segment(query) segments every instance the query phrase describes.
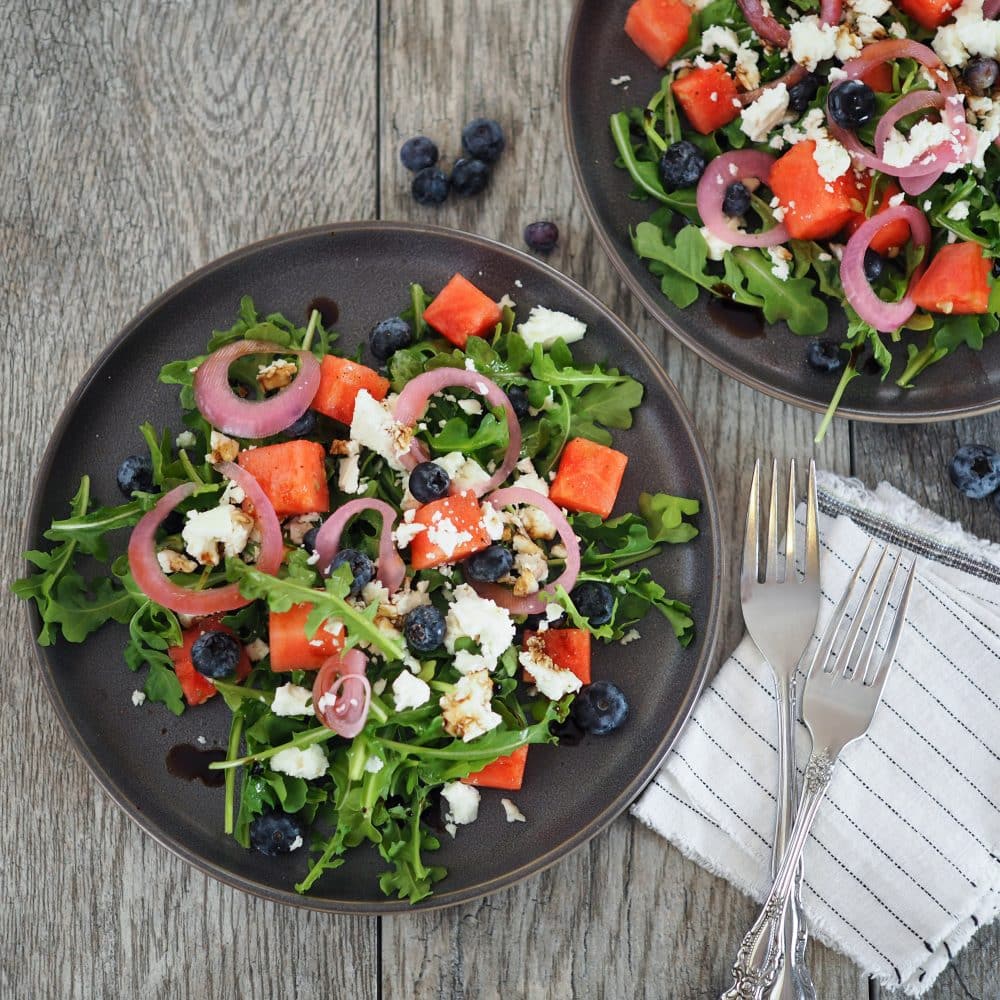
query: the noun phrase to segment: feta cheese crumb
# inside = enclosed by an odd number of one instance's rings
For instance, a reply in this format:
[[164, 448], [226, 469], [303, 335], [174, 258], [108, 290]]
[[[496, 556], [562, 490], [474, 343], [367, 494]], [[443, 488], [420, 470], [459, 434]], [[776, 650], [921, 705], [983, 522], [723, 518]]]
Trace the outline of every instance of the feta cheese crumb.
[[526, 817], [513, 801], [508, 798], [501, 798], [501, 804], [504, 810], [505, 816], [508, 823], [521, 822], [526, 822]]
[[767, 247], [767, 253], [772, 263], [771, 270], [775, 277], [784, 282], [788, 280], [790, 276], [790, 266], [791, 254], [783, 247], [779, 246]]
[[136, 707], [142, 706], [146, 700], [146, 694], [140, 690], [133, 690], [131, 697], [132, 704]]
[[392, 687], [395, 708], [398, 712], [420, 707], [428, 702], [431, 696], [431, 689], [426, 682], [409, 671], [405, 669], [393, 680]]
[[819, 62], [832, 58], [837, 52], [837, 29], [833, 26], [821, 23], [817, 15], [810, 15], [793, 22], [790, 28], [790, 36], [789, 49], [793, 59], [810, 70], [814, 70]]
[[622, 637], [620, 641], [620, 645], [627, 645], [641, 638], [639, 631], [634, 628], [627, 631]]
[[549, 495], [549, 484], [539, 476], [531, 460], [523, 458], [516, 466], [518, 476], [514, 483], [515, 486], [537, 492], [546, 497]]
[[223, 557], [230, 557], [240, 555], [247, 546], [255, 522], [249, 515], [227, 503], [206, 511], [190, 511], [181, 533], [187, 552], [203, 565], [217, 566]]
[[338, 489], [342, 492], [353, 495], [357, 492], [360, 481], [360, 445], [358, 441], [352, 440], [347, 443], [346, 452], [338, 461]]
[[632, 77], [627, 74], [623, 74], [623, 75], [609, 79], [612, 86], [619, 86], [627, 83], [631, 81]]
[[535, 305], [531, 310], [527, 321], [519, 324], [517, 330], [529, 348], [533, 348], [537, 343], [546, 349], [551, 347], [558, 339], [562, 339], [568, 345], [582, 340], [586, 332], [586, 324], [569, 314]]
[[769, 132], [781, 122], [787, 111], [789, 103], [789, 93], [786, 84], [781, 83], [763, 92], [759, 98], [743, 110], [740, 128], [753, 142], [764, 142]]
[[441, 794], [448, 804], [445, 818], [447, 822], [456, 825], [464, 825], [473, 823], [477, 820], [480, 801], [480, 793], [474, 786], [465, 784], [460, 781], [454, 781], [443, 784]]
[[323, 776], [328, 771], [329, 763], [323, 748], [316, 744], [304, 748], [290, 747], [280, 751], [270, 759], [269, 765], [272, 770], [294, 777], [300, 777], [306, 780], [310, 780]]
[[558, 667], [546, 651], [543, 642], [537, 636], [533, 636], [526, 641], [525, 646], [518, 658], [520, 664], [533, 679], [535, 686], [541, 694], [552, 700], [557, 700], [568, 693], [575, 692], [581, 688], [582, 682], [572, 671]]
[[903, 203], [905, 199], [905, 195], [902, 191], [889, 199], [889, 203], [890, 207], [897, 207]]
[[461, 545], [472, 540], [472, 534], [464, 529], [460, 529], [448, 518], [443, 517], [427, 527], [427, 536], [431, 543], [441, 550], [445, 557], [450, 559]]
[[969, 217], [970, 205], [968, 201], [959, 201], [952, 206], [946, 214], [947, 218], [957, 221], [965, 220]]
[[309, 703], [311, 699], [311, 691], [306, 688], [290, 683], [286, 683], [275, 690], [270, 710], [276, 715], [288, 717], [307, 715], [312, 714], [312, 707]]
[[489, 475], [475, 459], [467, 457], [460, 452], [456, 451], [434, 459], [434, 463], [444, 468], [457, 491], [463, 492], [469, 489], [474, 489], [485, 480], [489, 479]]
[[901, 40], [907, 38], [907, 32], [906, 27], [896, 20], [889, 25], [888, 32], [891, 37]]
[[393, 539], [398, 549], [403, 549], [407, 547], [417, 535], [426, 530], [426, 525], [420, 523], [408, 522], [402, 522], [393, 532]]
[[[445, 649], [455, 657], [455, 666], [461, 674], [469, 674], [480, 671], [491, 672], [496, 669], [499, 658], [514, 641], [515, 627], [509, 612], [488, 599], [482, 598], [467, 584], [463, 584], [455, 589], [453, 602], [449, 607], [446, 618]], [[464, 649], [456, 652], [456, 643], [463, 638], [470, 638], [479, 645], [479, 654]]]
[[210, 450], [205, 456], [205, 461], [210, 464], [235, 461], [239, 453], [240, 449], [238, 442], [212, 428], [209, 444]]
[[839, 142], [831, 138], [821, 137], [815, 141], [815, 147], [812, 154], [820, 175], [826, 182], [833, 182], [843, 176], [851, 169], [852, 161], [847, 149]]
[[366, 759], [364, 770], [369, 773], [377, 773], [381, 771], [385, 765], [384, 761], [379, 756], [372, 754]]
[[718, 261], [723, 260], [725, 253], [732, 248], [733, 245], [718, 237], [706, 227], [701, 227], [700, 232], [707, 244], [709, 260]]
[[190, 430], [186, 430], [177, 435], [175, 440], [175, 444], [178, 449], [189, 449], [194, 447], [197, 442], [196, 436]]
[[262, 639], [258, 638], [244, 647], [251, 662], [258, 662], [264, 659], [269, 653], [269, 647]]
[[885, 143], [883, 151], [883, 158], [886, 164], [897, 167], [907, 167], [915, 163], [937, 146], [951, 139], [950, 127], [946, 122], [935, 122], [928, 119], [922, 119], [913, 126], [908, 136], [904, 136], [896, 128], [892, 129]]
[[290, 843], [288, 850], [292, 852], [302, 847], [303, 840], [300, 834]]
[[376, 401], [367, 390], [363, 389], [357, 394], [350, 433], [351, 439], [382, 456], [393, 469], [403, 470], [401, 459], [408, 451], [413, 439], [413, 429], [395, 421], [387, 401]]
[[157, 561], [162, 571], [166, 574], [171, 574], [176, 572], [187, 573], [194, 572], [199, 564], [182, 553], [169, 549], [163, 549], [157, 553]]
[[491, 709], [493, 683], [487, 670], [478, 670], [461, 677], [452, 691], [442, 696], [439, 701], [446, 733], [468, 742], [500, 725], [503, 719]]

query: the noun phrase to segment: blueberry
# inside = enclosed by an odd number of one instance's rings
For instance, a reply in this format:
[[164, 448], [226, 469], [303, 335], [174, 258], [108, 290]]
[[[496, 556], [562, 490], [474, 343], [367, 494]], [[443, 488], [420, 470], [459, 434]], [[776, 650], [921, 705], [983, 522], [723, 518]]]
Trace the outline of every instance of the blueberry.
[[262, 814], [251, 821], [249, 829], [251, 846], [260, 853], [270, 856], [287, 854], [300, 845], [303, 831], [298, 821], [285, 813], [270, 811]]
[[233, 675], [243, 652], [238, 641], [226, 632], [211, 630], [203, 633], [192, 644], [190, 656], [193, 665], [200, 674], [211, 679], [223, 679]]
[[555, 248], [559, 239], [559, 230], [557, 225], [550, 221], [537, 221], [526, 226], [523, 234], [524, 240], [528, 247], [540, 253], [549, 253]]
[[614, 595], [610, 587], [603, 583], [595, 581], [584, 581], [573, 588], [570, 595], [574, 605], [582, 616], [588, 620], [591, 625], [596, 627], [606, 624], [611, 621], [613, 615], [615, 600]]
[[996, 257], [998, 258], [994, 258], [992, 265], [992, 277], [1000, 277], [1000, 257]]
[[493, 163], [499, 158], [505, 147], [505, 137], [501, 126], [495, 120], [484, 118], [477, 118], [466, 125], [462, 131], [462, 146], [468, 156], [489, 163]]
[[446, 200], [449, 190], [449, 179], [439, 168], [429, 167], [420, 171], [414, 176], [411, 187], [411, 195], [417, 203], [423, 205], [437, 205], [442, 203]]
[[346, 548], [340, 550], [332, 559], [329, 565], [329, 570], [331, 574], [342, 565], [346, 564], [350, 567], [353, 577], [349, 592], [350, 596], [355, 597], [359, 595], [366, 585], [374, 579], [375, 573], [375, 566], [372, 560], [365, 554], [356, 549]]
[[626, 719], [629, 709], [627, 701], [622, 691], [614, 684], [604, 681], [599, 681], [583, 687], [577, 695], [572, 705], [572, 718], [583, 731], [595, 735], [604, 735], [618, 728]]
[[400, 149], [400, 159], [404, 167], [408, 170], [415, 173], [435, 165], [438, 161], [439, 152], [435, 143], [426, 136], [416, 136], [405, 141]]
[[738, 217], [744, 215], [749, 209], [751, 204], [750, 193], [743, 183], [737, 181], [730, 184], [725, 191], [722, 206], [723, 213], [730, 217]]
[[982, 499], [997, 491], [1000, 486], [1000, 454], [988, 446], [978, 445], [965, 445], [958, 449], [949, 466], [949, 473], [952, 483], [965, 495], [973, 499]]
[[154, 490], [154, 485], [152, 471], [152, 464], [148, 456], [132, 455], [123, 460], [117, 471], [117, 483], [120, 490], [129, 499], [135, 491], [150, 492]]
[[876, 103], [874, 91], [870, 87], [859, 80], [848, 80], [831, 90], [828, 97], [828, 106], [829, 114], [836, 123], [845, 129], [854, 130], [872, 120], [876, 111]]
[[315, 433], [317, 425], [317, 420], [315, 412], [308, 408], [304, 413], [284, 430], [283, 434], [289, 438], [303, 438]]
[[453, 164], [450, 180], [451, 188], [453, 192], [461, 196], [472, 196], [481, 193], [486, 187], [489, 181], [491, 172], [488, 164], [481, 160], [476, 159], [460, 158]]
[[502, 545], [494, 544], [468, 557], [463, 564], [467, 574], [470, 579], [481, 582], [495, 582], [510, 574], [514, 565], [514, 557], [510, 549]]
[[838, 342], [831, 340], [814, 340], [809, 343], [807, 350], [807, 362], [812, 368], [821, 373], [832, 374], [843, 368], [845, 359], [843, 351]]
[[373, 327], [369, 334], [369, 349], [376, 359], [383, 362], [387, 361], [396, 351], [408, 347], [412, 342], [413, 338], [412, 331], [408, 323], [397, 315], [380, 321]]
[[574, 746], [580, 743], [584, 734], [582, 730], [570, 714], [564, 722], [554, 721], [549, 724], [549, 733], [556, 738], [559, 746]]
[[317, 536], [322, 525], [321, 523], [314, 526], [307, 531], [303, 537], [302, 543], [302, 547], [310, 553], [314, 553], [315, 549]]
[[510, 401], [515, 414], [519, 421], [526, 419], [529, 415], [529, 402], [526, 390], [522, 386], [516, 385], [512, 385], [505, 391]]
[[810, 73], [800, 81], [789, 88], [789, 110], [797, 114], [804, 112], [809, 104], [815, 96], [819, 88], [820, 80], [815, 74]]
[[440, 647], [444, 640], [446, 627], [444, 616], [434, 605], [422, 605], [409, 612], [404, 621], [403, 631], [407, 644], [412, 651], [418, 653], [428, 653]]
[[451, 484], [451, 479], [447, 471], [435, 462], [428, 461], [419, 463], [410, 473], [408, 484], [411, 493], [415, 499], [422, 503], [427, 503], [441, 498], [446, 495]]
[[692, 143], [686, 140], [681, 140], [670, 145], [663, 154], [660, 161], [659, 170], [661, 181], [667, 190], [694, 187], [698, 182], [706, 166], [706, 160], [701, 151]]
[[884, 257], [872, 249], [865, 250], [863, 266], [865, 276], [870, 283], [874, 283], [882, 277], [886, 262]]
[[984, 95], [990, 92], [1000, 76], [1000, 66], [996, 60], [988, 57], [977, 57], [968, 62], [962, 72], [962, 78], [966, 85], [977, 95]]

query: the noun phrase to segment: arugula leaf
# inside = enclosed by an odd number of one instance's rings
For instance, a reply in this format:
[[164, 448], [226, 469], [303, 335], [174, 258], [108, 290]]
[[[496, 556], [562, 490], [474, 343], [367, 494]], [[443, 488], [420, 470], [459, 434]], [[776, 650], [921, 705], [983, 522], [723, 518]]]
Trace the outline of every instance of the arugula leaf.
[[458, 451], [467, 455], [486, 449], [506, 450], [510, 436], [505, 414], [499, 417], [490, 412], [484, 416], [475, 430], [471, 430], [466, 420], [457, 416], [447, 420], [444, 427], [435, 435], [431, 435], [429, 439], [433, 448], [441, 452], [449, 452]]
[[151, 663], [143, 688], [147, 700], [164, 704], [172, 713], [179, 716], [184, 712], [185, 708], [181, 685], [174, 671], [159, 663]]
[[817, 335], [828, 327], [828, 311], [825, 302], [814, 294], [814, 281], [806, 278], [794, 278], [780, 279], [774, 274], [771, 261], [762, 251], [745, 248], [735, 248], [732, 252], [746, 278], [749, 290], [763, 299], [763, 309], [766, 321], [770, 323], [785, 320], [792, 331], [801, 335]]
[[612, 621], [615, 638], [621, 638], [629, 628], [641, 621], [651, 608], [659, 611], [670, 623], [681, 646], [688, 647], [694, 638], [694, 622], [690, 615], [691, 606], [683, 602], [667, 598], [665, 589], [654, 580], [648, 569], [625, 569], [609, 575], [580, 574], [579, 580], [595, 580], [603, 582], [614, 588], [620, 588]]

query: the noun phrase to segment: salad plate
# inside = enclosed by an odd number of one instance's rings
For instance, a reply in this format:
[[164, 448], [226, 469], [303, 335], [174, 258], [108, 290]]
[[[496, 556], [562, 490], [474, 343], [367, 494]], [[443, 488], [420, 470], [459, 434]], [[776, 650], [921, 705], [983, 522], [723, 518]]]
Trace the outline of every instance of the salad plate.
[[[221, 697], [173, 716], [164, 705], [133, 697], [143, 680], [124, 666], [128, 627], [109, 621], [79, 645], [62, 641], [36, 647], [42, 682], [71, 741], [104, 789], [144, 830], [186, 862], [231, 886], [279, 902], [329, 911], [374, 913], [453, 905], [501, 889], [548, 866], [608, 826], [650, 780], [681, 729], [714, 659], [724, 573], [718, 512], [708, 465], [684, 405], [659, 365], [637, 337], [588, 292], [538, 260], [485, 239], [434, 227], [388, 223], [344, 223], [273, 237], [217, 260], [176, 284], [129, 322], [94, 364], [66, 406], [41, 461], [25, 531], [25, 549], [46, 548], [43, 533], [53, 520], [65, 517], [68, 501], [86, 474], [94, 497], [113, 504], [120, 461], [144, 448], [139, 426], [148, 419], [176, 434], [184, 430], [176, 386], [157, 381], [162, 366], [201, 354], [212, 330], [227, 330], [246, 295], [263, 311], [303, 324], [318, 312], [325, 328], [339, 332], [338, 350], [349, 357], [362, 348], [374, 324], [409, 302], [411, 282], [438, 291], [458, 272], [499, 300], [506, 294], [524, 315], [536, 304], [570, 314], [588, 326], [573, 355], [587, 364], [612, 363], [645, 387], [630, 429], [614, 431], [614, 444], [629, 457], [617, 510], [634, 510], [643, 491], [660, 491], [700, 501], [694, 540], [666, 548], [648, 562], [653, 575], [692, 607], [694, 639], [683, 648], [666, 619], [651, 614], [627, 649], [616, 643], [594, 645], [594, 675], [617, 683], [629, 700], [627, 724], [605, 737], [586, 736], [575, 746], [538, 745], [533, 749], [530, 771], [515, 800], [526, 822], [507, 822], [498, 792], [484, 792], [479, 821], [442, 836], [432, 861], [449, 872], [429, 896], [414, 904], [383, 897], [377, 885], [386, 864], [373, 847], [355, 848], [344, 866], [328, 870], [305, 896], [294, 890], [309, 868], [305, 850], [273, 857], [247, 849], [223, 834], [223, 788], [203, 762], [226, 755], [230, 715]], [[109, 538], [112, 557], [124, 553], [128, 532]], [[27, 621], [36, 636], [42, 621], [31, 604]]]
[[[807, 363], [807, 344], [818, 337], [842, 344], [851, 334], [842, 301], [824, 296], [829, 318], [824, 327], [799, 337], [784, 321], [765, 322], [761, 310], [737, 305], [703, 291], [681, 309], [661, 291], [661, 280], [633, 248], [633, 234], [658, 208], [657, 200], [635, 198], [637, 187], [623, 165], [609, 125], [613, 115], [644, 108], [660, 91], [671, 65], [683, 76], [692, 67], [715, 65], [722, 58], [733, 72], [733, 57], [719, 49], [702, 57], [690, 39], [676, 44], [681, 54], [661, 71], [629, 38], [624, 28], [630, 1], [579, 0], [570, 24], [563, 61], [563, 107], [566, 141], [577, 187], [601, 243], [615, 267], [652, 316], [683, 343], [721, 371], [761, 392], [818, 412], [828, 411], [838, 383], [838, 373], [821, 372]], [[904, 389], [895, 382], [908, 365], [908, 344], [918, 351], [927, 334], [905, 330], [899, 339], [882, 334], [893, 364], [885, 379], [871, 359], [847, 386], [835, 412], [845, 417], [889, 423], [925, 422], [959, 418], [992, 411], [1000, 405], [1000, 341], [989, 336], [977, 351], [962, 344], [940, 362], [930, 364]], [[750, 35], [734, 2], [715, 30], [716, 37]], [[775, 159], [791, 148], [779, 140], [780, 120], [754, 149], [767, 149]], [[938, 198], [929, 214], [936, 247], [947, 235], [938, 224], [951, 206]], [[723, 150], [734, 135], [749, 150], [752, 145], [739, 131], [738, 119], [719, 131]], [[823, 243], [821, 259], [831, 263], [830, 280], [843, 300], [836, 262]], [[798, 17], [817, 16], [819, 4], [798, 3], [789, 9]], [[726, 3], [720, 0], [691, 6], [713, 17]], [[764, 78], [779, 71], [771, 66], [773, 48], [760, 57]], [[710, 144], [712, 134], [698, 136], [681, 120], [680, 135]], [[991, 149], [987, 155], [987, 176], [981, 184], [989, 187], [997, 153]], [[909, 200], [914, 209], [931, 209], [928, 196]], [[915, 29], [927, 52], [934, 33]], [[784, 119], [786, 132], [802, 125], [789, 113]], [[913, 23], [893, 7], [885, 17]], [[818, 103], [824, 99], [827, 69], [823, 68]], [[633, 117], [633, 142], [643, 141]], [[988, 313], [995, 313], [996, 281]], [[776, 268], [777, 281], [788, 281], [787, 267], [783, 279]], [[693, 212], [694, 189], [688, 188]], [[997, 249], [985, 247], [987, 257]]]

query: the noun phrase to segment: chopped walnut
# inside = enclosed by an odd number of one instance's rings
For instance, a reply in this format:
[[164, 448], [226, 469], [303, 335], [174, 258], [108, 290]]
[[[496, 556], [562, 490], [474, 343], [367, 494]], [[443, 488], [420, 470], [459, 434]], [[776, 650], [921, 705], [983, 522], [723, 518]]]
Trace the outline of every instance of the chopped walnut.
[[287, 361], [279, 359], [265, 366], [260, 366], [256, 379], [260, 386], [266, 391], [270, 391], [282, 388], [290, 384], [294, 378], [297, 371], [296, 365]]
[[170, 549], [165, 549], [157, 552], [157, 560], [163, 572], [169, 574], [180, 572], [189, 573], [196, 571], [198, 563], [181, 553]]
[[513, 586], [513, 595], [516, 597], [524, 597], [529, 596], [538, 592], [540, 586], [538, 581], [530, 569], [525, 568], [520, 572]]
[[284, 528], [289, 540], [293, 545], [301, 546], [306, 535], [312, 528], [321, 521], [321, 515], [317, 513], [309, 513], [295, 516], [285, 521]]
[[335, 439], [330, 443], [329, 450], [329, 454], [333, 456], [346, 456], [358, 453], [359, 449], [358, 443], [349, 439]]
[[238, 442], [213, 429], [210, 436], [210, 451], [205, 457], [205, 461], [211, 464], [217, 464], [221, 462], [231, 462], [236, 460], [240, 450]]

